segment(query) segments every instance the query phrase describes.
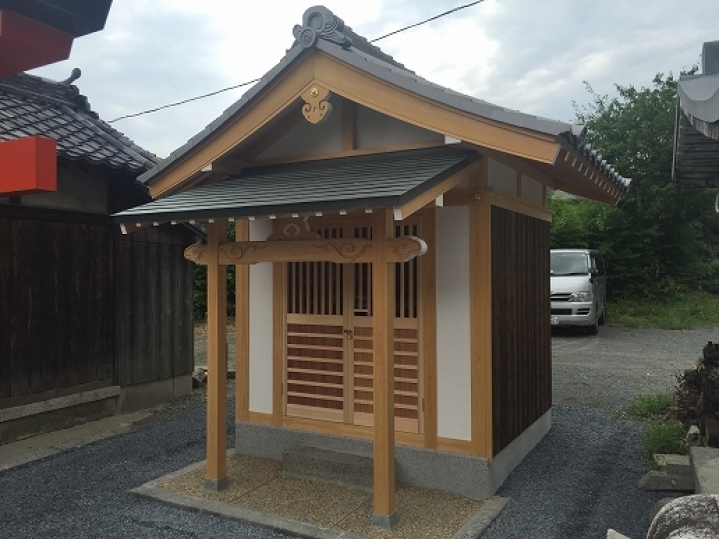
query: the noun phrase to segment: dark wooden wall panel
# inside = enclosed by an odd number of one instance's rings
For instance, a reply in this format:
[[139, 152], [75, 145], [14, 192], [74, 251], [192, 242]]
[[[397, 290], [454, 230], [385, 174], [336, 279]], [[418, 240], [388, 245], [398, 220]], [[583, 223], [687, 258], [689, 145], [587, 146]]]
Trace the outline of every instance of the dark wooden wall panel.
[[182, 234], [177, 227], [166, 226], [146, 229], [118, 238], [116, 270], [118, 378], [120, 385], [126, 385], [153, 381], [191, 373], [194, 364], [193, 351], [193, 264], [184, 259], [184, 249], [189, 243], [189, 234]]
[[492, 207], [492, 300], [493, 336], [493, 435], [494, 454], [498, 453], [551, 407], [551, 335], [549, 321], [549, 223], [500, 208]]
[[113, 230], [105, 225], [0, 217], [0, 324], [2, 331], [0, 346], [0, 399], [26, 398], [31, 396], [87, 384], [111, 384], [113, 380], [114, 351]]

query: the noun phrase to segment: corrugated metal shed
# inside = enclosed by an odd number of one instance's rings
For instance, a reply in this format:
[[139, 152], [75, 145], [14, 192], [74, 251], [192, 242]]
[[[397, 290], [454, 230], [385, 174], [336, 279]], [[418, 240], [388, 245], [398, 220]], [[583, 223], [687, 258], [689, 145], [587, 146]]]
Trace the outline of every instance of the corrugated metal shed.
[[91, 109], [86, 97], [81, 95], [77, 87], [68, 83], [58, 82], [26, 74], [20, 74], [0, 79], [0, 142], [38, 135], [56, 139], [58, 156], [73, 160], [83, 160], [94, 165], [102, 165], [138, 173], [153, 167], [159, 159], [153, 154], [142, 148], [106, 123]]
[[178, 193], [119, 213], [114, 216], [118, 223], [179, 220], [195, 220], [215, 218], [278, 215], [324, 211], [350, 210], [399, 206], [412, 199], [479, 159], [479, 154], [446, 147], [435, 150], [420, 150], [370, 156], [351, 157], [325, 161], [251, 169], [241, 176]]

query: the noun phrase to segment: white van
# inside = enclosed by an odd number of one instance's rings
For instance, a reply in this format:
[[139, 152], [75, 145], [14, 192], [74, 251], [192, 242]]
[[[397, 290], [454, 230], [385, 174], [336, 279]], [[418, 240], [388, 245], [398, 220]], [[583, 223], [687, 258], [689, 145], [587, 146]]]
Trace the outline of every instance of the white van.
[[551, 283], [550, 288], [551, 310], [550, 321], [553, 326], [585, 326], [588, 333], [593, 335], [597, 333], [599, 325], [605, 324], [606, 316], [606, 274], [604, 262], [599, 251], [583, 249], [551, 249], [550, 264]]

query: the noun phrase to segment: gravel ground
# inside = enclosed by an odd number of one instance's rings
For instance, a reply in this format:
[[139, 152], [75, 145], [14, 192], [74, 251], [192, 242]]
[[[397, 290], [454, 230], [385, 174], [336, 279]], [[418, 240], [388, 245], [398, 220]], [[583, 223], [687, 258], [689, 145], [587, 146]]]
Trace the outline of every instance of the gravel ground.
[[[637, 425], [610, 415], [636, 394], [654, 392], [673, 385], [675, 372], [692, 365], [707, 340], [718, 340], [715, 329], [673, 332], [657, 330], [626, 330], [616, 327], [603, 327], [595, 338], [564, 331], [553, 336], [555, 402], [574, 405], [554, 404], [552, 430], [506, 481], [497, 494], [513, 498], [482, 539], [534, 538], [578, 539], [603, 538], [609, 526], [634, 539], [642, 539], [647, 532], [649, 511], [656, 501], [667, 494], [643, 492], [635, 486], [644, 469]], [[176, 509], [127, 495], [127, 490], [204, 458], [204, 391], [200, 390], [162, 407], [130, 432], [71, 450], [0, 473], [0, 492], [4, 493], [0, 509], [0, 538], [126, 538], [185, 538], [236, 537], [280, 539], [287, 536], [208, 515]], [[228, 430], [228, 446], [232, 445], [233, 429]]]
[[719, 328], [670, 331], [651, 328], [627, 329], [620, 326], [607, 325], [601, 327], [597, 336], [588, 336], [573, 330], [554, 331], [552, 341], [553, 363], [553, 402], [571, 405], [581, 405], [599, 408], [610, 414], [616, 414], [632, 399], [638, 395], [672, 391], [676, 383], [676, 376], [694, 365], [701, 356], [702, 348], [708, 340], [719, 341]]

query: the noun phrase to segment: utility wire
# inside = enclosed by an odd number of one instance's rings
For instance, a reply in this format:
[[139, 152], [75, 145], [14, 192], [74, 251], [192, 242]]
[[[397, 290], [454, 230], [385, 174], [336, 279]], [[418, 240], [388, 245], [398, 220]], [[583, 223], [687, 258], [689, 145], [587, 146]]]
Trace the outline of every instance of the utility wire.
[[[121, 116], [107, 122], [109, 124], [122, 120], [144, 115], [209, 97], [231, 90], [243, 87], [257, 82], [261, 79], [259, 78], [228, 87], [222, 89], [169, 104], [135, 113]], [[370, 44], [413, 28], [418, 27], [451, 14], [481, 3], [485, 0], [477, 0], [449, 10], [419, 22], [398, 29], [376, 38], [369, 40]]]
[[371, 43], [384, 39], [388, 37], [402, 32], [425, 24], [461, 10], [468, 8], [483, 2], [485, 0], [478, 0], [461, 6], [459, 6], [417, 23], [398, 29], [376, 38], [369, 41]]

